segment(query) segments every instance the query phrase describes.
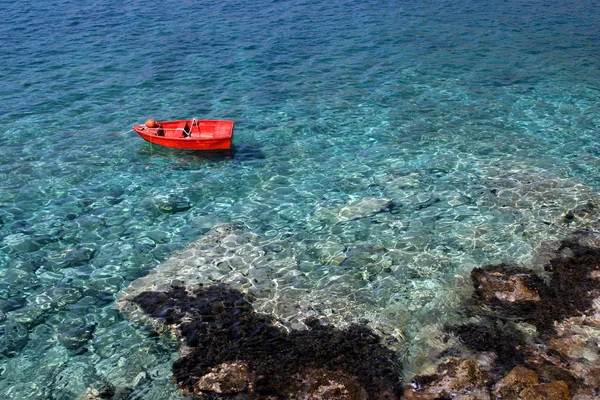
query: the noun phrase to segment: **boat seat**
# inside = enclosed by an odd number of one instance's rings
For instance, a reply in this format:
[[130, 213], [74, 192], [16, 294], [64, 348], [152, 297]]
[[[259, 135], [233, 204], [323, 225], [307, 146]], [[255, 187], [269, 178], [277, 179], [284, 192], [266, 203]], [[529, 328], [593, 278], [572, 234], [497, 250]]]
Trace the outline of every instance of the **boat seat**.
[[185, 137], [189, 137], [190, 135], [190, 129], [189, 125], [186, 121], [182, 121], [177, 127], [175, 132], [176, 136]]

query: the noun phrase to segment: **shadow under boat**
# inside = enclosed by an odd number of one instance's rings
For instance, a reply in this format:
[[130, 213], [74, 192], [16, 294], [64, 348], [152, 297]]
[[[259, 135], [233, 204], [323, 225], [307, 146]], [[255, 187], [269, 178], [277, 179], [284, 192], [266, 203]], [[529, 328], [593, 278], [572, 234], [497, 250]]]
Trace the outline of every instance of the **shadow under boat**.
[[262, 160], [267, 158], [258, 143], [243, 143], [238, 145], [233, 145], [230, 149], [212, 150], [195, 151], [167, 148], [151, 144], [138, 151], [138, 155], [167, 158], [171, 158], [175, 157], [180, 161], [196, 162], [229, 160], [240, 161], [253, 161]]

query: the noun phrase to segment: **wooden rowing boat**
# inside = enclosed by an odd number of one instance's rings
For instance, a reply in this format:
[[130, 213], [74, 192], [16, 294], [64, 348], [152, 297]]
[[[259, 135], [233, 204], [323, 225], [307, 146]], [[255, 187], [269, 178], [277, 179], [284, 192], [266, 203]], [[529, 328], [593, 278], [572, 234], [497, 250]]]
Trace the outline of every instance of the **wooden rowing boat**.
[[232, 143], [234, 122], [226, 120], [197, 120], [199, 119], [166, 121], [158, 122], [150, 119], [144, 124], [137, 125], [133, 127], [134, 131], [146, 141], [165, 147], [190, 150], [211, 150], [230, 149]]

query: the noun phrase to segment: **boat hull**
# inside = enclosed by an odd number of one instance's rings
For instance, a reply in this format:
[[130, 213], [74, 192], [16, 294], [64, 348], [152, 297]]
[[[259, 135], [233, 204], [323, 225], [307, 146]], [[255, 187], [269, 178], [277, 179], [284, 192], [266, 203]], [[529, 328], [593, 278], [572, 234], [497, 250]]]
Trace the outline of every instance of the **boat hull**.
[[232, 144], [234, 123], [233, 121], [221, 120], [178, 120], [174, 121], [166, 121], [158, 122], [156, 127], [150, 128], [143, 124], [132, 127], [136, 133], [145, 140], [151, 143], [170, 148], [190, 150], [217, 150], [230, 149]]

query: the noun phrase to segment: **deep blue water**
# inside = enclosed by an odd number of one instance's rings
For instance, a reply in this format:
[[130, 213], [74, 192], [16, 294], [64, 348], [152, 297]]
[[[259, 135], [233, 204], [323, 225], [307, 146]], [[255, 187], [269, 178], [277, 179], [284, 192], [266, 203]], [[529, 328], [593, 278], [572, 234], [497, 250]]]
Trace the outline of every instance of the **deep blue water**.
[[[366, 318], [403, 331], [407, 363], [416, 364], [424, 332], [431, 332], [455, 306], [454, 295], [473, 266], [502, 261], [530, 264], [533, 251], [542, 241], [562, 237], [587, 222], [561, 226], [561, 213], [597, 198], [600, 181], [600, 9], [595, 1], [289, 1], [151, 2], [143, 1], [45, 2], [4, 0], [0, 6], [0, 314], [0, 398], [76, 399], [91, 385], [108, 381], [118, 389], [133, 388], [132, 399], [172, 399], [180, 397], [170, 378], [170, 363], [177, 358], [177, 342], [149, 337], [147, 330], [120, 314], [114, 303], [117, 293], [205, 233], [216, 222], [243, 222], [250, 231], [267, 238], [286, 237], [299, 255], [298, 270], [317, 297], [352, 290], [363, 294], [356, 311], [347, 309], [348, 319]], [[197, 117], [235, 120], [235, 150], [230, 154], [205, 155], [151, 147], [128, 129], [150, 117], [163, 120]], [[345, 206], [381, 198], [394, 202], [393, 210], [348, 220], [339, 216]], [[338, 265], [315, 254], [324, 246], [340, 250], [347, 261]], [[166, 203], [184, 206], [169, 213], [159, 206]]]

